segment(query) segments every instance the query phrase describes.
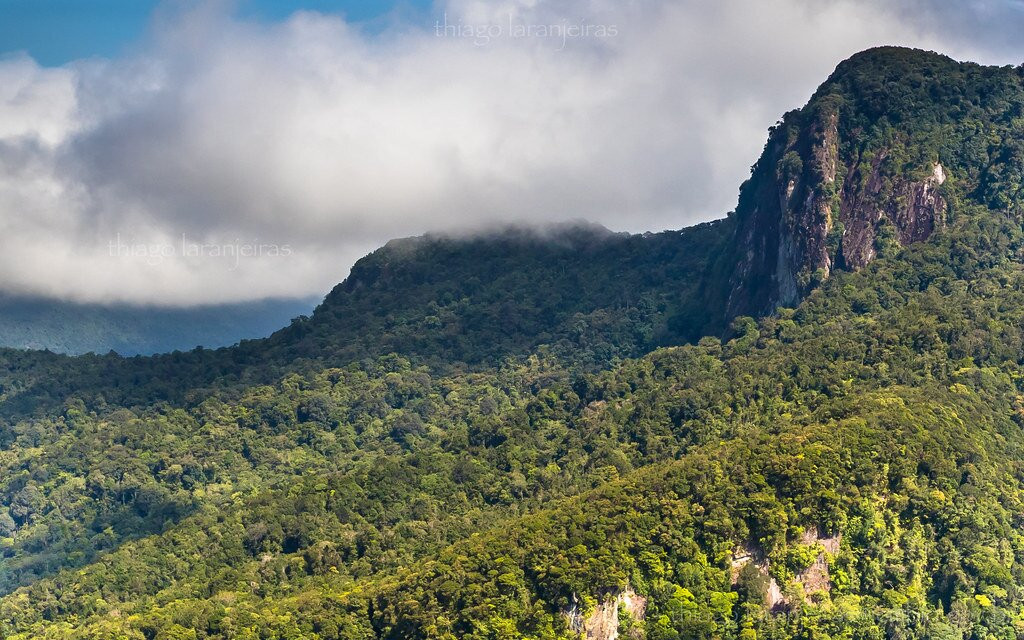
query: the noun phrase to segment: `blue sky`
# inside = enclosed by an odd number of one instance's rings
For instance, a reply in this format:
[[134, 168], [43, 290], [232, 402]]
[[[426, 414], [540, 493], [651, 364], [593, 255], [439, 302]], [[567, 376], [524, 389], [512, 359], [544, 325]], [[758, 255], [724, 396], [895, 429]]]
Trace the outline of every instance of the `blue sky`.
[[[44, 66], [57, 66], [79, 58], [116, 56], [145, 33], [152, 12], [162, 3], [155, 0], [0, 0], [0, 55], [25, 51]], [[411, 13], [428, 13], [431, 4], [430, 0], [307, 0], [303, 2], [290, 2], [279, 0], [240, 0], [237, 4], [237, 14], [242, 17], [270, 20], [281, 20], [300, 8], [330, 14], [341, 14], [351, 21], [371, 23], [395, 10]]]

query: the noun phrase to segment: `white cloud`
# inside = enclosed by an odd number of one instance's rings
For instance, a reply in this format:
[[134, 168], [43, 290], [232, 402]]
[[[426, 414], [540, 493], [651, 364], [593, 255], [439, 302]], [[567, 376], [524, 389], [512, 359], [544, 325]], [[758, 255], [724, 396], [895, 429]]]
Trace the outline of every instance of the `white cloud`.
[[[212, 5], [188, 14], [165, 17], [135, 53], [121, 60], [77, 62], [58, 69], [41, 68], [25, 56], [0, 59], [0, 287], [91, 301], [120, 300], [182, 304], [322, 292], [344, 277], [353, 260], [390, 238], [435, 230], [477, 229], [496, 224], [586, 218], [623, 230], [677, 228], [723, 215], [734, 205], [736, 190], [762, 147], [766, 129], [786, 110], [800, 106], [840, 59], [869, 46], [896, 43], [939, 49], [958, 57], [1005, 63], [1021, 57], [1007, 24], [1021, 25], [1012, 3], [998, 13], [957, 7], [958, 21], [942, 20], [940, 3], [914, 0], [895, 6], [878, 2], [779, 0], [749, 2], [564, 0], [451, 1], [434, 12], [451, 24], [486, 30], [490, 40], [436, 35], [434, 24], [402, 24], [372, 36], [336, 17], [300, 12], [281, 24], [241, 22]], [[251, 244], [287, 245], [289, 256], [210, 258], [210, 250]], [[566, 22], [591, 28], [589, 37], [542, 37], [543, 26]], [[202, 258], [181, 256], [183, 234], [187, 250], [206, 243]]]

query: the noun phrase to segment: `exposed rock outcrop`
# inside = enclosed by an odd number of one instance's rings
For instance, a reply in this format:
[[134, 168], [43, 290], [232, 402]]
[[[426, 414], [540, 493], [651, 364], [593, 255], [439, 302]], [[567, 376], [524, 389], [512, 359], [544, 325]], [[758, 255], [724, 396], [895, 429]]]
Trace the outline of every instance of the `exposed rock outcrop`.
[[[810, 600], [818, 593], [828, 593], [832, 587], [826, 554], [835, 554], [840, 550], [841, 534], [825, 537], [821, 535], [816, 527], [810, 527], [802, 534], [799, 544], [809, 546], [818, 545], [822, 549], [810, 566], [795, 575], [793, 582], [801, 587], [805, 600]], [[764, 604], [772, 611], [786, 610], [792, 604], [781, 586], [771, 574], [769, 560], [758, 550], [747, 543], [737, 548], [731, 561], [731, 575], [734, 586], [739, 582], [741, 571], [748, 565], [752, 564], [767, 581]]]
[[839, 258], [841, 267], [851, 270], [863, 268], [876, 256], [876, 239], [878, 226], [884, 219], [891, 223], [898, 234], [898, 240], [903, 245], [925, 240], [943, 223], [947, 205], [938, 188], [946, 181], [945, 169], [938, 163], [932, 165], [929, 176], [916, 181], [909, 181], [897, 178], [887, 181], [880, 169], [880, 164], [887, 158], [888, 150], [883, 150], [873, 159], [868, 176], [862, 176], [857, 168], [850, 169], [842, 195], [840, 218], [845, 226], [841, 241]]
[[570, 630], [586, 640], [616, 640], [619, 636], [620, 619], [619, 614], [620, 606], [635, 621], [644, 621], [647, 601], [645, 597], [637, 594], [632, 588], [628, 587], [622, 591], [606, 594], [588, 615], [584, 615], [582, 605], [574, 599], [574, 603], [563, 612]]
[[739, 582], [741, 571], [748, 565], [753, 564], [761, 575], [767, 580], [764, 605], [774, 611], [784, 609], [788, 604], [780, 586], [774, 577], [770, 576], [770, 563], [761, 552], [748, 545], [743, 545], [735, 551], [731, 563], [731, 581], [734, 586]]
[[831, 591], [832, 585], [827, 560], [825, 554], [834, 554], [838, 552], [841, 541], [841, 534], [828, 537], [822, 537], [815, 526], [805, 531], [801, 539], [801, 544], [808, 545], [819, 545], [822, 549], [810, 566], [797, 574], [795, 581], [801, 585], [806, 598], [810, 599], [814, 594], [823, 592], [827, 593]]

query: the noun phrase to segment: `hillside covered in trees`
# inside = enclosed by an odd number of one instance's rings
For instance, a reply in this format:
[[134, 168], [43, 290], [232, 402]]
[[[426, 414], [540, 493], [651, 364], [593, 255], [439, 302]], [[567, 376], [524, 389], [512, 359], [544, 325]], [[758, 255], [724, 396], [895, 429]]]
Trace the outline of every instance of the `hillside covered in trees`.
[[395, 241], [361, 261], [315, 312], [264, 340], [150, 358], [80, 357], [8, 350], [0, 358], [0, 639], [644, 638], [1007, 639], [1024, 636], [1024, 223], [1024, 68], [988, 68], [917, 51], [885, 48], [845, 61], [802, 109], [781, 119], [728, 218], [681, 232], [629, 236], [580, 225], [543, 233], [519, 230], [469, 239], [432, 237]]

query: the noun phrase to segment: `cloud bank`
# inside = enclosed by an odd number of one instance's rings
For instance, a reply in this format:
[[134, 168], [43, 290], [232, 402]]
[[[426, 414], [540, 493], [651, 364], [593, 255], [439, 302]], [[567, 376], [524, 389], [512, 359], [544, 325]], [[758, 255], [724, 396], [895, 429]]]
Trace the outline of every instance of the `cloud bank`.
[[1016, 42], [1024, 24], [1020, 2], [856, 1], [765, 0], [761, 1], [453, 0], [436, 6], [428, 23], [397, 22], [371, 33], [336, 16], [299, 12], [279, 24], [240, 20], [219, 4], [159, 12], [146, 40], [124, 58], [82, 60], [57, 68], [43, 68], [23, 54], [0, 57], [0, 290], [95, 302], [121, 301], [181, 305], [321, 293], [343, 278], [354, 260], [393, 237], [433, 231], [471, 231], [509, 222], [536, 223], [583, 218], [629, 232], [678, 228], [725, 215], [763, 144], [767, 129], [784, 111], [800, 106], [840, 60], [871, 45], [900, 44], [938, 50], [955, 57], [1002, 64], [1024, 62], [1024, 48]]

